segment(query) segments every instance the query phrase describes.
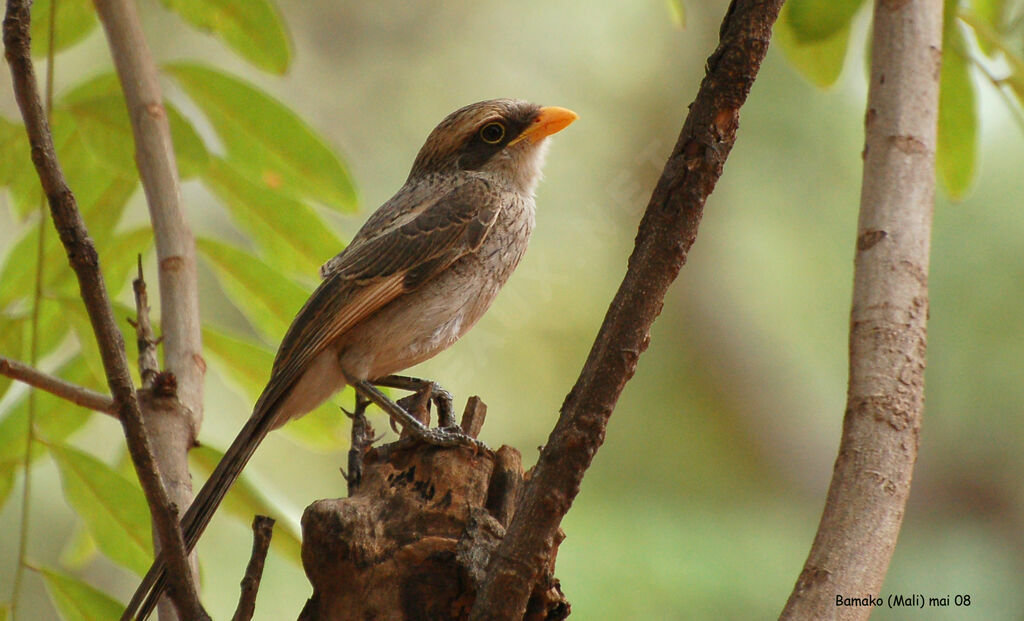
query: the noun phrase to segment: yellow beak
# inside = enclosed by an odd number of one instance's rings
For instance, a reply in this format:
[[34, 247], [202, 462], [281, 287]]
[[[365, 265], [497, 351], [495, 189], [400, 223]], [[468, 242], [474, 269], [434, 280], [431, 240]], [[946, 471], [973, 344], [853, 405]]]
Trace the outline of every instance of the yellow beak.
[[513, 145], [522, 140], [528, 138], [532, 143], [536, 143], [549, 136], [560, 131], [569, 125], [579, 117], [576, 113], [568, 109], [554, 106], [541, 108], [531, 125], [524, 130], [520, 135], [510, 142], [509, 146]]

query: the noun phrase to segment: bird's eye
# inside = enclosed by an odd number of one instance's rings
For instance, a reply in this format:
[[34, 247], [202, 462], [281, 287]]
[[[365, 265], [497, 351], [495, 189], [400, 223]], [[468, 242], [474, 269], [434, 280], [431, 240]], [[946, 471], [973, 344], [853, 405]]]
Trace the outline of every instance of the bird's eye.
[[488, 144], [497, 144], [505, 137], [505, 128], [503, 124], [499, 122], [490, 122], [485, 125], [479, 130], [479, 134], [482, 140]]

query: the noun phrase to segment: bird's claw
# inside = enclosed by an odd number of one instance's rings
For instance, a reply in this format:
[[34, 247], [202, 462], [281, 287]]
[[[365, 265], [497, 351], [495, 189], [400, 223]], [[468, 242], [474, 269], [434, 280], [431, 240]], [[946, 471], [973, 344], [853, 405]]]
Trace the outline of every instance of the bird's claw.
[[431, 428], [424, 427], [418, 428], [405, 428], [409, 436], [428, 444], [445, 447], [462, 447], [472, 449], [475, 454], [481, 451], [489, 451], [488, 447], [483, 442], [468, 435], [457, 424], [443, 427]]

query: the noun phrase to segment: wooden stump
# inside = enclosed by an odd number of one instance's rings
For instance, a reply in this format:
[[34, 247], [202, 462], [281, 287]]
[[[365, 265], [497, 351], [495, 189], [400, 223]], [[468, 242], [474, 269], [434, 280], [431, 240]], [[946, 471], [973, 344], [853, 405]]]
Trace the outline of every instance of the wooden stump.
[[[503, 537], [524, 479], [519, 452], [504, 445], [496, 452], [434, 447], [404, 441], [365, 450], [361, 481], [351, 487], [349, 498], [320, 500], [307, 507], [303, 517], [303, 565], [314, 590], [298, 620], [303, 621], [429, 620], [466, 619], [492, 552]], [[565, 619], [570, 607], [553, 575], [557, 544], [532, 594], [524, 620]], [[469, 401], [461, 424], [474, 438], [482, 424], [486, 407], [475, 397]]]

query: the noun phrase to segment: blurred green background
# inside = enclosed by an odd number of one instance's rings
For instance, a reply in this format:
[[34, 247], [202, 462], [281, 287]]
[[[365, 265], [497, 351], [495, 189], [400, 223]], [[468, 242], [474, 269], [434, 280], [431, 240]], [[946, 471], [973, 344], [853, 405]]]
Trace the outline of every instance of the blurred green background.
[[[742, 113], [738, 141], [704, 216], [699, 236], [652, 332], [652, 343], [616, 408], [606, 439], [566, 520], [557, 573], [578, 619], [751, 619], [777, 616], [799, 572], [815, 533], [836, 452], [845, 400], [847, 327], [859, 190], [865, 81], [863, 46], [867, 15], [859, 15], [842, 80], [827, 92], [807, 84], [774, 46]], [[360, 210], [353, 216], [328, 216], [345, 239], [401, 185], [425, 136], [444, 115], [465, 103], [493, 97], [517, 97], [575, 109], [581, 119], [555, 138], [538, 196], [537, 228], [530, 250], [490, 313], [456, 346], [412, 372], [438, 380], [459, 399], [479, 394], [490, 407], [482, 438], [492, 446], [513, 444], [532, 465], [581, 366], [624, 268], [640, 216], [703, 74], [704, 61], [715, 45], [726, 2], [686, 3], [686, 28], [678, 29], [662, 0], [625, 3], [475, 2], [281, 2], [295, 50], [293, 64], [283, 79], [260, 73], [150, 0], [141, 3], [147, 34], [157, 59], [200, 59], [253, 81], [291, 106], [339, 151], [359, 188]], [[987, 84], [980, 84], [980, 171], [967, 197], [956, 203], [937, 193], [933, 239], [926, 409], [918, 467], [903, 530], [882, 594], [971, 595], [971, 608], [875, 612], [874, 619], [1020, 619], [1024, 604], [1024, 450], [1024, 227], [1021, 126]], [[282, 434], [273, 434], [248, 468], [295, 522], [312, 499], [344, 495], [343, 451], [312, 453]], [[199, 545], [204, 561], [204, 599], [214, 618], [229, 618], [252, 540], [246, 522], [220, 516]], [[54, 566], [76, 528], [52, 463], [36, 465], [30, 558]], [[257, 607], [258, 619], [295, 618], [310, 592], [300, 567], [272, 550]], [[247, 416], [251, 403], [233, 386], [211, 371], [202, 439], [224, 447]], [[57, 93], [110, 66], [103, 36], [97, 31], [57, 62]], [[203, 187], [193, 180], [183, 186], [188, 210], [197, 231], [238, 240], [239, 233]], [[0, 513], [0, 585], [9, 585], [16, 561], [20, 481]], [[98, 556], [76, 573], [125, 599], [137, 583], [135, 576]], [[104, 458], [119, 454], [119, 428], [104, 418], [73, 437], [72, 443]], [[204, 313], [242, 331], [249, 329], [202, 267]], [[54, 615], [41, 581], [28, 577], [25, 607], [44, 619]], [[0, 202], [0, 254], [9, 250], [17, 230], [7, 202]], [[125, 219], [138, 224], [147, 216], [139, 195]], [[3, 95], [0, 113], [17, 118], [10, 95]], [[9, 74], [3, 73], [0, 91], [10, 93]], [[388, 427], [378, 411], [373, 424]]]

